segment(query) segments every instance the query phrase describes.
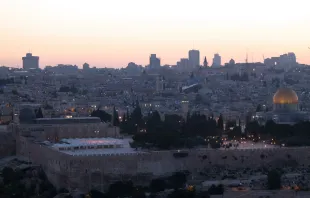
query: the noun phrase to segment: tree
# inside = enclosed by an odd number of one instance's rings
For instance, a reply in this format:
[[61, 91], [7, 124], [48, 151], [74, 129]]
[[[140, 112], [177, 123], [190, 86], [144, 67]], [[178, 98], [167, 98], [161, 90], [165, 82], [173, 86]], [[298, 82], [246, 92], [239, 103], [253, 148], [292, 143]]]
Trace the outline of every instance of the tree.
[[237, 127], [236, 126], [236, 121], [234, 120], [230, 120], [226, 122], [225, 130], [227, 131], [232, 129], [231, 128]]
[[141, 108], [138, 101], [136, 101], [135, 106], [135, 108], [132, 113], [131, 116], [132, 121], [138, 126], [140, 126], [140, 124], [141, 124], [143, 120], [141, 119], [143, 118]]
[[175, 114], [169, 115], [168, 116], [166, 113], [165, 118], [163, 122], [163, 127], [167, 129], [167, 131], [176, 131], [181, 132], [182, 128], [182, 126], [183, 126], [185, 122], [183, 117]]
[[113, 113], [111, 122], [113, 126], [119, 126], [120, 125], [119, 116], [117, 111], [114, 105], [113, 109]]
[[128, 108], [127, 107], [126, 116], [127, 120], [131, 119], [130, 118], [130, 116]]
[[210, 143], [211, 148], [216, 149], [220, 148], [221, 147], [221, 143], [217, 140], [218, 141], [214, 140], [211, 140]]
[[52, 110], [53, 108], [53, 106], [49, 105], [46, 101], [43, 107], [45, 109]]
[[175, 173], [168, 178], [169, 181], [171, 185], [171, 187], [175, 189], [182, 188], [184, 187], [187, 181], [187, 177], [185, 173], [181, 172], [177, 172]]
[[219, 186], [212, 185], [208, 190], [208, 193], [211, 195], [222, 195], [224, 192], [224, 186], [221, 184], [217, 185]]
[[150, 188], [151, 192], [155, 193], [163, 191], [166, 189], [166, 184], [165, 180], [161, 179], [153, 179], [150, 184]]
[[148, 115], [146, 125], [147, 132], [151, 133], [152, 132], [156, 132], [160, 130], [158, 129], [162, 129], [162, 124], [163, 124], [161, 120], [160, 113], [159, 115], [158, 111], [153, 111], [152, 113]]
[[210, 198], [210, 196], [208, 192], [206, 191], [201, 191], [196, 194], [196, 198]]
[[266, 134], [272, 134], [276, 127], [276, 123], [272, 120], [268, 120], [265, 125], [265, 130], [264, 130]]
[[41, 106], [36, 112], [36, 118], [43, 118], [44, 117], [42, 111]]
[[69, 193], [69, 191], [67, 190], [68, 189], [62, 188], [58, 190], [58, 193]]
[[195, 198], [196, 196], [196, 192], [194, 191], [190, 191], [182, 189], [176, 189], [168, 195], [168, 198]]
[[234, 130], [232, 130], [228, 133], [228, 137], [232, 139], [234, 138], [238, 138], [242, 137], [242, 131], [240, 126], [237, 126], [232, 129]]
[[15, 181], [15, 173], [13, 169], [9, 167], [4, 167], [2, 171], [3, 183], [6, 185], [10, 183]]
[[122, 122], [126, 122], [127, 120], [125, 112], [122, 116]]
[[252, 122], [248, 122], [246, 126], [246, 129], [247, 133], [255, 134], [259, 134], [262, 130], [262, 128], [257, 121], [250, 121]]
[[106, 112], [102, 110], [96, 109], [98, 110], [96, 110], [91, 113], [91, 117], [98, 117], [100, 118], [102, 122], [110, 122], [112, 117], [111, 115]]
[[279, 171], [275, 170], [272, 170], [268, 172], [268, 183], [267, 181], [268, 188], [269, 190], [273, 190], [280, 189], [281, 187], [281, 173]]
[[134, 188], [132, 181], [123, 182], [121, 181], [117, 181], [109, 186], [108, 196], [111, 197], [130, 197], [132, 195]]
[[259, 103], [256, 108], [256, 112], [261, 112], [262, 111], [262, 107]]
[[99, 191], [95, 190], [91, 190], [89, 193], [90, 197], [93, 198], [103, 198], [104, 197], [104, 193], [102, 193]]
[[217, 124], [217, 128], [223, 131], [224, 129], [224, 125], [223, 118], [222, 114], [220, 114]]

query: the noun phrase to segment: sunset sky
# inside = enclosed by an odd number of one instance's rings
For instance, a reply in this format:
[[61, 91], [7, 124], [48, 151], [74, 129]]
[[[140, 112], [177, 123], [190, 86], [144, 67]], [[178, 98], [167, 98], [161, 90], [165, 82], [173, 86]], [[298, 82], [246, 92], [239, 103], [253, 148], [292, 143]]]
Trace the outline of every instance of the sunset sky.
[[174, 64], [181, 58], [186, 58], [190, 49], [199, 49], [201, 53], [201, 62], [205, 55], [211, 64], [213, 55], [217, 51], [222, 57], [224, 63], [233, 58], [238, 62], [244, 62], [246, 51], [249, 51], [249, 61], [262, 61], [264, 57], [276, 56], [288, 52], [295, 52], [299, 62], [310, 64], [310, 19], [309, 0], [199, 0], [77, 0], [0, 0], [0, 65], [13, 66], [22, 66], [21, 57], [30, 52], [40, 57], [40, 67], [59, 64], [76, 64], [80, 66], [85, 62], [98, 67], [124, 67], [130, 62], [144, 65], [148, 64], [150, 53], [156, 53], [161, 59], [163, 64]]

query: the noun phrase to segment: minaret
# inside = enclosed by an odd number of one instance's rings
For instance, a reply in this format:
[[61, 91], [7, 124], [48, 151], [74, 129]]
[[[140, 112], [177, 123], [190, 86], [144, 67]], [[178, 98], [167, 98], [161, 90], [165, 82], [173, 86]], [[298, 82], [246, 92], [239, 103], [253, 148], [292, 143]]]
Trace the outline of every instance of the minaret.
[[204, 64], [204, 67], [208, 67], [208, 63], [205, 55], [203, 66]]

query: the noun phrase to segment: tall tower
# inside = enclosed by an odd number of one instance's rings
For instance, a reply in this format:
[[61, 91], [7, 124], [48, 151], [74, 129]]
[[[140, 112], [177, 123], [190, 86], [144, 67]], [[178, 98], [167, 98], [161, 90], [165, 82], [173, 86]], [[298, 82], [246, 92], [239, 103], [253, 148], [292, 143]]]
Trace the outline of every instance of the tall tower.
[[208, 67], [208, 64], [206, 56], [205, 56], [203, 65], [204, 67]]
[[189, 59], [189, 63], [191, 68], [196, 68], [194, 67], [200, 66], [200, 54], [199, 50], [193, 50], [195, 49], [191, 50], [188, 53]]

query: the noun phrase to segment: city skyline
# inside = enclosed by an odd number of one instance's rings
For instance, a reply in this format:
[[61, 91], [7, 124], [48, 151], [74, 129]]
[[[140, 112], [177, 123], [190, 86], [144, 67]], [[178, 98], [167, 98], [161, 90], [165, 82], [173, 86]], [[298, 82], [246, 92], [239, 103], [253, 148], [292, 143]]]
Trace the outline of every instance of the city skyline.
[[0, 65], [13, 66], [22, 66], [22, 58], [28, 51], [40, 57], [40, 66], [63, 64], [75, 64], [81, 67], [84, 62], [88, 62], [91, 66], [104, 67], [125, 67], [130, 61], [146, 66], [149, 62], [149, 56], [154, 53], [160, 58], [162, 64], [175, 65], [180, 58], [187, 58], [189, 49], [199, 49], [201, 57], [207, 56], [207, 60], [210, 64], [214, 54], [219, 53], [222, 58], [222, 63], [226, 63], [232, 58], [237, 62], [244, 62], [246, 53], [249, 52], [249, 61], [263, 62], [263, 54], [266, 58], [293, 51], [297, 57], [297, 61], [301, 63], [310, 64], [310, 40], [308, 36], [310, 32], [310, 16], [307, 12], [307, 1], [297, 0], [292, 5], [289, 1], [271, 2], [265, 0], [249, 5], [245, 1], [239, 0], [232, 2], [223, 0], [214, 2], [197, 0], [189, 2], [179, 1], [173, 1], [165, 2], [161, 0], [150, 6], [147, 2], [135, 0], [129, 2], [120, 0], [107, 3], [102, 1], [64, 1], [56, 0], [51, 2], [34, 0], [21, 1], [17, 0], [2, 0], [0, 4], [1, 10], [0, 17], [8, 19], [1, 24], [0, 39]]

